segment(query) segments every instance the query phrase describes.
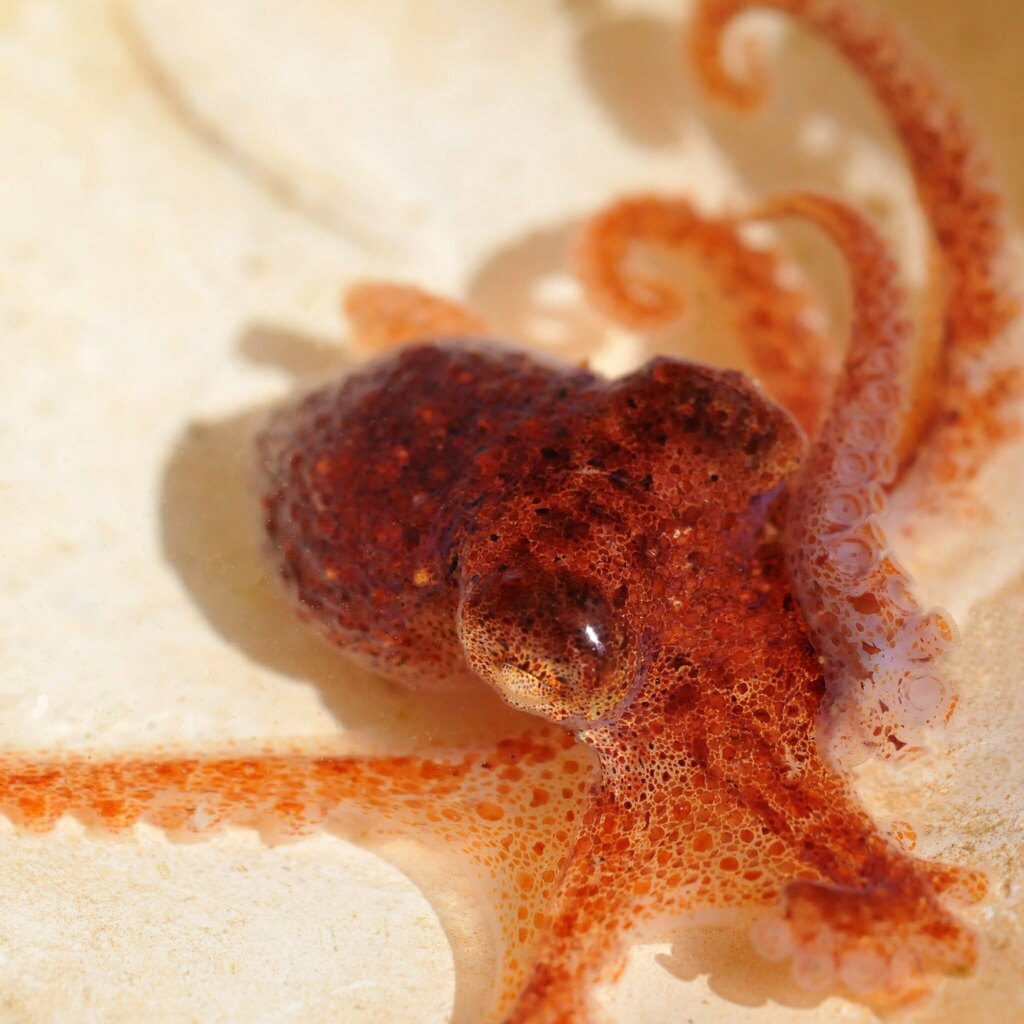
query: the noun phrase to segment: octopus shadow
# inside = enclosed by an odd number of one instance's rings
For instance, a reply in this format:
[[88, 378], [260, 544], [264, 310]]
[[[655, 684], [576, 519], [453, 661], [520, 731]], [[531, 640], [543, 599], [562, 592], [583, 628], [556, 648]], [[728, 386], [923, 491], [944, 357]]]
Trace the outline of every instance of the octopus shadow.
[[577, 58], [583, 81], [623, 134], [636, 145], [652, 148], [664, 148], [679, 144], [685, 133], [685, 124], [693, 99], [688, 84], [679, 72], [680, 58], [677, 29], [672, 21], [644, 14], [624, 14], [613, 10], [601, 0], [579, 0], [567, 6], [575, 21]]
[[467, 286], [467, 299], [473, 307], [484, 312], [501, 336], [522, 341], [526, 340], [569, 361], [584, 362], [607, 342], [608, 323], [584, 302], [567, 269], [572, 245], [582, 225], [580, 221], [568, 220], [531, 232], [500, 247], [476, 269]]

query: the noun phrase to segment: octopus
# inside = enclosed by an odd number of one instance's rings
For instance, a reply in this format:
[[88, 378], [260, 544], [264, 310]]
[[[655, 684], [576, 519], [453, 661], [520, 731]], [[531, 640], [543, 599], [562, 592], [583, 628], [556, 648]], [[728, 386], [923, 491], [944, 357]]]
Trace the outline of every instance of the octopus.
[[[979, 940], [956, 906], [983, 898], [987, 880], [978, 870], [915, 858], [910, 826], [873, 821], [855, 794], [849, 769], [869, 756], [899, 761], [916, 754], [957, 705], [943, 667], [958, 631], [946, 611], [921, 606], [882, 525], [891, 495], [913, 504], [953, 502], [1004, 441], [1018, 433], [1021, 369], [1005, 339], [1019, 309], [1011, 283], [1003, 199], [967, 117], [932, 70], [884, 19], [854, 0], [701, 0], [688, 27], [687, 53], [710, 94], [743, 109], [758, 102], [766, 77], [754, 60], [741, 78], [722, 61], [724, 35], [735, 17], [753, 6], [784, 12], [834, 45], [874, 92], [903, 144], [932, 237], [929, 331], [914, 328], [897, 264], [879, 231], [842, 201], [807, 192], [772, 198], [740, 217], [707, 218], [682, 198], [645, 195], [619, 200], [589, 221], [576, 250], [577, 272], [597, 307], [642, 330], [677, 318], [685, 303], [676, 285], [636, 259], [644, 250], [693, 255], [717, 279], [760, 378], [663, 357], [615, 380], [502, 343], [475, 312], [400, 284], [362, 284], [346, 304], [358, 340], [379, 354], [355, 373], [296, 398], [270, 414], [256, 439], [257, 488], [269, 563], [301, 617], [345, 655], [440, 699], [465, 687], [489, 686], [536, 724], [495, 744], [427, 754], [323, 756], [302, 753], [111, 759], [6, 755], [0, 761], [0, 804], [23, 830], [47, 831], [67, 812], [114, 833], [146, 820], [176, 835], [201, 836], [227, 824], [266, 828], [293, 839], [329, 826], [411, 836], [453, 857], [491, 911], [499, 962], [483, 1019], [498, 1024], [584, 1024], [598, 1020], [595, 988], [618, 977], [631, 941], [663, 921], [705, 910], [749, 910], [754, 947], [768, 960], [788, 960], [797, 985], [891, 1009], [930, 993], [941, 976], [969, 974], [979, 958]], [[805, 317], [809, 296], [779, 284], [779, 254], [743, 241], [748, 221], [805, 218], [828, 235], [848, 265], [852, 310], [844, 366], [831, 373], [825, 340]]]

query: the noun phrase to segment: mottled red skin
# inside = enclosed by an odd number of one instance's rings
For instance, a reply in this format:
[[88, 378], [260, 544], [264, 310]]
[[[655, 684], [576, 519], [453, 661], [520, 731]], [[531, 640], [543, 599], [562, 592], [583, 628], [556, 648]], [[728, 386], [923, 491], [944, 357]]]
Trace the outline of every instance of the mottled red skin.
[[564, 573], [599, 591], [606, 606], [631, 630], [625, 646], [654, 656], [670, 609], [665, 596], [679, 588], [680, 541], [672, 531], [684, 531], [683, 572], [695, 579], [698, 562], [715, 568], [715, 551], [750, 545], [765, 513], [767, 492], [798, 452], [797, 432], [785, 414], [768, 403], [739, 376], [666, 359], [613, 384], [587, 372], [543, 365], [527, 355], [493, 346], [452, 343], [411, 347], [339, 383], [317, 391], [273, 416], [259, 441], [266, 529], [272, 555], [303, 613], [345, 652], [361, 655], [389, 674], [435, 685], [468, 673], [455, 625], [461, 593], [480, 577], [508, 568], [531, 575]]

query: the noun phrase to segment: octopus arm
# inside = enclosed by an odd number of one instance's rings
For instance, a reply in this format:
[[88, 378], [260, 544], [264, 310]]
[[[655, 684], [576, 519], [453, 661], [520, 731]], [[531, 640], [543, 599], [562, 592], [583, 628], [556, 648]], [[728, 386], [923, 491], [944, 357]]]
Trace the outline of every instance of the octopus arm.
[[811, 737], [788, 737], [806, 752], [799, 764], [783, 757], [776, 723], [765, 727], [762, 735], [747, 722], [722, 730], [721, 709], [703, 706], [665, 730], [652, 728], [649, 721], [630, 721], [589, 734], [601, 758], [603, 786], [585, 812], [528, 978], [506, 1024], [597, 1021], [593, 989], [620, 974], [630, 939], [697, 910], [755, 910], [754, 940], [759, 952], [774, 960], [790, 959], [795, 982], [814, 992], [837, 984], [879, 1007], [902, 1002], [926, 989], [930, 972], [958, 973], [970, 969], [977, 954], [975, 937], [939, 900], [937, 892], [958, 886], [976, 899], [981, 879], [913, 860], [876, 828], [842, 778], [815, 754]]
[[773, 200], [761, 212], [767, 216], [804, 215], [825, 230], [843, 252], [851, 271], [854, 312], [847, 360], [829, 414], [792, 486], [785, 537], [788, 564], [801, 607], [819, 652], [826, 660], [829, 694], [822, 729], [833, 758], [843, 762], [872, 749], [886, 756], [906, 752], [923, 727], [942, 722], [951, 714], [955, 700], [943, 677], [939, 656], [956, 645], [957, 629], [942, 609], [922, 610], [913, 595], [911, 578], [894, 557], [879, 521], [886, 508], [885, 487], [896, 471], [901, 418], [908, 404], [904, 371], [913, 331], [903, 315], [895, 265], [878, 234], [858, 215], [836, 201], [808, 194]]
[[[885, 109], [909, 159], [919, 195], [939, 252], [945, 295], [942, 330], [931, 333], [943, 351], [923, 363], [936, 367], [935, 379], [919, 374], [920, 394], [933, 394], [930, 415], [916, 418], [923, 454], [918, 484], [927, 491], [961, 486], [973, 477], [1000, 443], [1020, 432], [1019, 398], [1024, 391], [1024, 373], [1018, 351], [1020, 295], [1011, 275], [1020, 271], [1010, 245], [1005, 199], [969, 117], [928, 61], [921, 57], [887, 18], [852, 0], [700, 0], [691, 29], [689, 50], [702, 83], [714, 95], [741, 108], [754, 105], [765, 91], [765, 71], [754, 52], [743, 79], [732, 76], [721, 62], [724, 32], [735, 17], [750, 8], [770, 8], [790, 15], [832, 43], [862, 76]], [[912, 451], [914, 438], [907, 438], [903, 450]]]
[[480, 316], [456, 303], [412, 286], [383, 282], [364, 282], [350, 287], [344, 298], [343, 309], [352, 327], [356, 344], [362, 350], [375, 353], [390, 351], [408, 343], [430, 339], [474, 338], [489, 335], [488, 325]]
[[490, 914], [498, 961], [491, 1004], [481, 1020], [502, 1021], [522, 988], [549, 921], [549, 911], [595, 779], [595, 762], [589, 751], [558, 730], [540, 730], [490, 747], [425, 756], [351, 756], [288, 754], [99, 759], [78, 755], [51, 759], [10, 753], [0, 757], [0, 810], [24, 831], [47, 832], [65, 815], [73, 815], [88, 826], [109, 833], [121, 833], [144, 821], [180, 840], [200, 839], [226, 826], [254, 828], [271, 841], [293, 840], [322, 830], [386, 838], [405, 835], [452, 856]]
[[632, 267], [629, 259], [640, 246], [663, 248], [671, 253], [694, 256], [729, 302], [735, 326], [759, 376], [772, 396], [791, 412], [808, 434], [816, 428], [833, 380], [828, 338], [814, 326], [814, 301], [804, 288], [784, 283], [785, 267], [777, 254], [747, 244], [736, 221], [705, 217], [684, 200], [647, 195], [617, 201], [592, 219], [581, 234], [576, 251], [576, 270], [593, 303], [610, 316], [632, 328], [650, 331], [672, 321], [684, 313], [685, 299], [667, 284]]

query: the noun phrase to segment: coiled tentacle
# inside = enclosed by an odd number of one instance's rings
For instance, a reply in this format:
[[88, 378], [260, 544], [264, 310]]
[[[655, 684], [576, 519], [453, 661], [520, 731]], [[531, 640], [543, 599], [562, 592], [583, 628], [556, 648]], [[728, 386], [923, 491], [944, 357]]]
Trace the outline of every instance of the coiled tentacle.
[[[767, 75], [756, 52], [748, 52], [748, 66], [742, 80], [729, 73], [722, 61], [723, 35], [735, 17], [748, 9], [768, 8], [788, 14], [828, 40], [863, 77], [885, 109], [905, 149], [921, 201], [942, 258], [947, 290], [935, 411], [923, 428], [928, 437], [926, 473], [932, 485], [951, 485], [971, 479], [998, 444], [1021, 431], [1021, 420], [1017, 402], [1024, 392], [1024, 373], [1006, 333], [1020, 311], [1020, 296], [1012, 284], [1005, 199], [969, 118], [926, 59], [921, 57], [887, 18], [852, 0], [700, 0], [691, 27], [688, 46], [699, 79], [713, 95], [738, 107], [751, 107], [764, 95]], [[936, 381], [922, 380], [921, 388], [936, 388]]]
[[653, 329], [670, 322], [684, 313], [685, 298], [665, 282], [629, 268], [629, 259], [637, 245], [649, 245], [696, 256], [729, 303], [738, 333], [764, 386], [810, 433], [817, 427], [833, 378], [828, 339], [813, 323], [814, 301], [804, 288], [782, 284], [783, 262], [775, 252], [750, 247], [741, 236], [738, 223], [731, 218], [707, 218], [682, 199], [640, 195], [618, 201], [591, 219], [581, 236], [576, 251], [576, 270], [592, 301], [608, 315], [635, 329]]

